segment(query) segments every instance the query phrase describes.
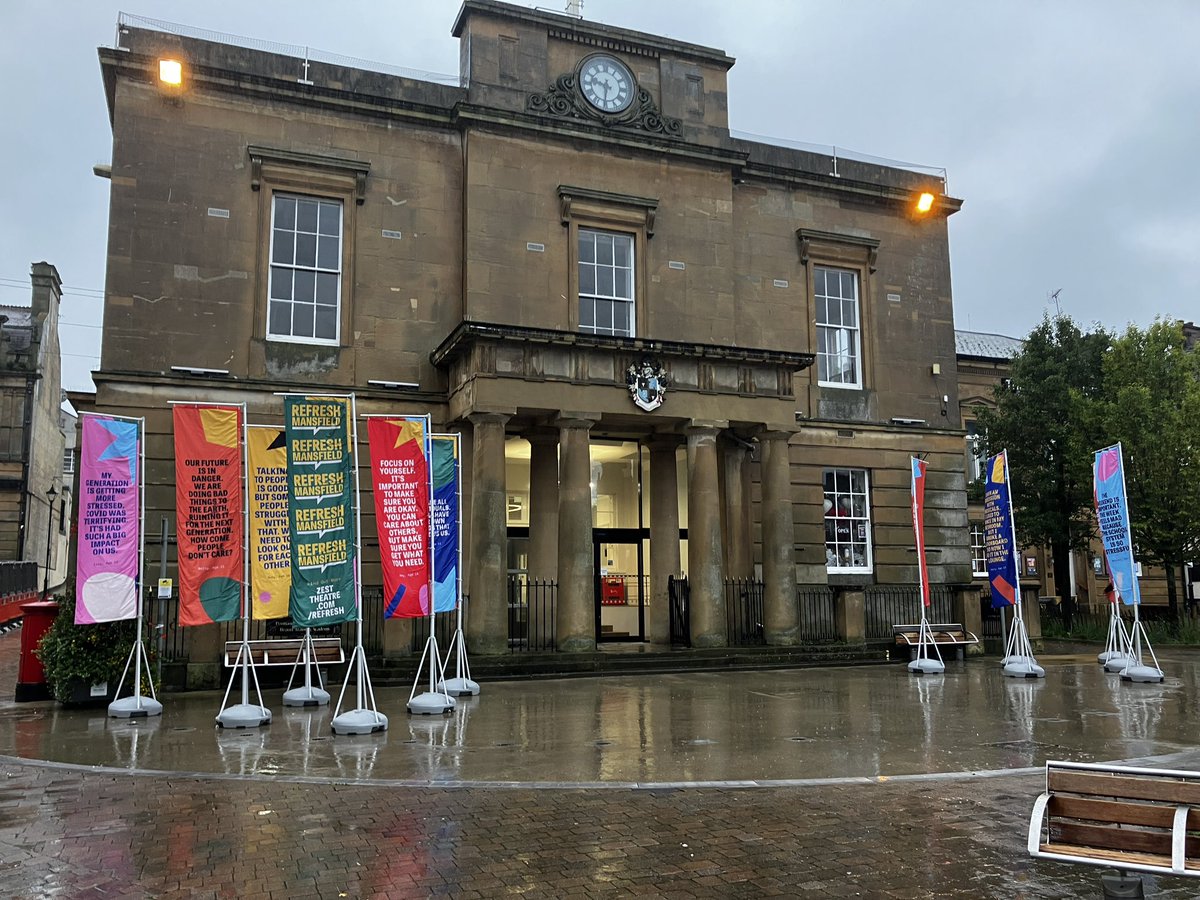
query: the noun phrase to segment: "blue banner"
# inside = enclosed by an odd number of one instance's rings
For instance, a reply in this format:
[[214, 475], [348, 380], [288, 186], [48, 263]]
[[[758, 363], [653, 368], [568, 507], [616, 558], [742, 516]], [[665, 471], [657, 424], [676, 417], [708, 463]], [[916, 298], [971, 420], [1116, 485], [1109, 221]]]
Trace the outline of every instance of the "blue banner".
[[1015, 605], [1019, 597], [1018, 551], [1013, 520], [1007, 453], [1006, 449], [987, 459], [984, 514], [984, 544], [993, 608]]
[[445, 435], [431, 434], [433, 497], [432, 509], [433, 525], [434, 613], [453, 611], [458, 606], [460, 585], [458, 571], [460, 551], [459, 440], [457, 435]]
[[1093, 469], [1095, 506], [1110, 576], [1119, 597], [1127, 605], [1140, 604], [1140, 591], [1137, 579], [1130, 531], [1121, 446], [1119, 443], [1095, 452]]

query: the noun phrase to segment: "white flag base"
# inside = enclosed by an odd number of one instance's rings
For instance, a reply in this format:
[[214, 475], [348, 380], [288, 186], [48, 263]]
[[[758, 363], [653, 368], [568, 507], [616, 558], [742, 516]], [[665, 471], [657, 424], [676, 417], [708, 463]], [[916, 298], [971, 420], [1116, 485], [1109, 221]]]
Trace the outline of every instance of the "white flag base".
[[236, 704], [223, 709], [216, 718], [217, 726], [224, 728], [253, 728], [272, 723], [272, 712], [264, 706], [249, 704]]
[[1123, 652], [1117, 652], [1104, 663], [1105, 671], [1111, 674], [1119, 674], [1129, 667], [1137, 665], [1137, 659]]
[[1123, 657], [1123, 655], [1120, 651], [1114, 650], [1107, 650], [1097, 655], [1097, 660], [1100, 665], [1106, 664], [1111, 659], [1119, 657]]
[[162, 715], [163, 705], [155, 699], [137, 695], [113, 700], [108, 707], [108, 715], [117, 718], [139, 718]]
[[1008, 663], [1004, 666], [1003, 673], [1006, 677], [1019, 678], [1045, 678], [1045, 669], [1036, 664], [1031, 657], [1012, 657]]
[[937, 674], [943, 674], [945, 670], [945, 664], [939, 659], [935, 659], [926, 657], [922, 657], [909, 662], [907, 667], [909, 672], [914, 675]]
[[410, 698], [407, 705], [408, 713], [416, 715], [436, 715], [447, 714], [455, 708], [457, 702], [446, 693], [424, 692]]
[[284, 692], [282, 700], [284, 706], [306, 708], [324, 706], [329, 704], [331, 697], [328, 691], [309, 685], [298, 687]]
[[480, 687], [478, 683], [468, 678], [462, 677], [458, 677], [440, 681], [437, 686], [439, 690], [454, 697], [474, 696], [480, 694]]
[[1152, 666], [1140, 665], [1132, 665], [1121, 671], [1120, 676], [1123, 681], [1129, 681], [1137, 683], [1162, 683], [1165, 677], [1163, 671]]
[[337, 716], [331, 722], [332, 731], [338, 735], [356, 735], [369, 734], [386, 731], [388, 727], [388, 720], [386, 716], [372, 709], [362, 708], [348, 711]]

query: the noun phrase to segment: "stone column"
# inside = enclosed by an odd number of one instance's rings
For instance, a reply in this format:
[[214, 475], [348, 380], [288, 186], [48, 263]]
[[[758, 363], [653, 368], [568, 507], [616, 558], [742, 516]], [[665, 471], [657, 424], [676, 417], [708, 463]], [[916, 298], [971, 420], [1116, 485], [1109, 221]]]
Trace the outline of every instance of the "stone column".
[[670, 638], [668, 578], [680, 575], [679, 512], [676, 454], [678, 439], [662, 436], [650, 442], [650, 601], [647, 622], [647, 636], [652, 644], [668, 644]]
[[727, 576], [731, 578], [748, 579], [753, 575], [750, 542], [748, 509], [749, 501], [749, 484], [745, 476], [749, 454], [743, 444], [730, 441], [723, 446], [722, 458], [724, 490], [723, 495], [724, 550]]
[[565, 415], [558, 420], [559, 432], [558, 582], [556, 620], [556, 644], [559, 652], [583, 652], [595, 650], [595, 596], [592, 533], [592, 510], [590, 482], [590, 447], [589, 432], [594, 422], [593, 418]]
[[761, 502], [763, 579], [764, 583], [764, 630], [768, 645], [789, 646], [797, 643], [799, 630], [795, 568], [793, 508], [791, 497], [789, 435], [787, 431], [766, 431], [757, 436], [761, 447], [762, 497]]
[[724, 423], [720, 425], [692, 426], [687, 429], [689, 471], [688, 486], [689, 519], [688, 532], [691, 641], [694, 648], [727, 646], [727, 625], [725, 608], [717, 453], [716, 439]]
[[472, 653], [488, 655], [505, 652], [508, 648], [506, 487], [505, 464], [505, 425], [509, 415], [480, 412], [467, 416], [473, 427], [471, 518], [470, 598], [466, 624], [466, 637]]
[[537, 431], [526, 436], [531, 445], [530, 470], [530, 502], [529, 519], [530, 535], [528, 575], [531, 580], [544, 581], [558, 580], [558, 533], [559, 505], [558, 436], [556, 432]]

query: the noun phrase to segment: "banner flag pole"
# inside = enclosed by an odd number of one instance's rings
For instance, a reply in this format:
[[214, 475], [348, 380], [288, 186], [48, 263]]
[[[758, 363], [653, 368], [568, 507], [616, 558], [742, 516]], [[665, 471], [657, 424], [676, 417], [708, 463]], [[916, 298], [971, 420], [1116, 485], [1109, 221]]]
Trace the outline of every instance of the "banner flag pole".
[[[222, 709], [215, 719], [219, 727], [226, 728], [255, 728], [272, 722], [272, 714], [263, 701], [249, 642], [250, 614], [251, 607], [249, 553], [250, 514], [249, 503], [249, 468], [246, 415], [246, 403], [237, 404], [241, 413], [241, 426], [239, 433], [241, 448], [243, 503], [243, 574], [242, 597], [242, 638], [222, 704]], [[234, 681], [240, 673], [241, 679], [241, 702], [231, 706], [227, 705]], [[258, 704], [250, 704], [249, 687], [252, 679]]]
[[[1006, 449], [986, 460], [987, 469], [985, 484], [985, 542], [990, 586], [995, 604], [997, 596], [1011, 603], [1015, 609], [1003, 656], [1000, 663], [1006, 677], [1045, 678], [1045, 669], [1036, 663], [1024, 618], [1020, 583], [1019, 546], [1016, 532], [1011, 473]], [[1009, 590], [1012, 597], [1005, 596]]]
[[1104, 651], [1097, 655], [1097, 660], [1100, 665], [1105, 666], [1112, 660], [1125, 659], [1130, 642], [1130, 637], [1125, 627], [1120, 614], [1120, 600], [1105, 559], [1105, 572], [1108, 576], [1109, 581], [1105, 592], [1108, 597], [1110, 605], [1110, 612], [1108, 632]]
[[916, 457], [911, 457], [911, 509], [918, 565], [919, 598], [921, 613], [916, 655], [907, 666], [909, 672], [914, 675], [941, 674], [945, 672], [945, 666], [931, 631], [927, 616], [930, 597], [923, 528], [925, 480], [927, 463]]
[[[137, 485], [139, 496], [137, 577], [135, 586], [136, 608], [136, 626], [135, 641], [115, 693], [115, 698], [108, 706], [108, 716], [118, 718], [138, 718], [161, 715], [163, 707], [156, 697], [147, 654], [143, 640], [143, 615], [144, 599], [143, 595], [145, 552], [145, 417], [125, 420], [137, 423]], [[118, 698], [131, 661], [134, 665], [133, 693], [130, 697]], [[142, 666], [144, 662], [146, 669], [151, 697], [144, 697], [142, 693]], [[124, 417], [110, 416], [115, 419]]]
[[[1123, 655], [1111, 657], [1103, 664], [1107, 672], [1120, 674], [1121, 680], [1142, 683], [1163, 683], [1164, 677], [1140, 618], [1140, 589], [1132, 542], [1122, 443], [1095, 452], [1093, 468], [1097, 514], [1108, 567], [1117, 595], [1122, 602], [1133, 606], [1133, 619]], [[1143, 643], [1154, 664], [1148, 665], [1143, 659]]]
[[[454, 516], [454, 592], [456, 612], [456, 629], [451, 644], [455, 659], [455, 677], [447, 680], [446, 669], [449, 664], [449, 651], [444, 663], [438, 687], [443, 691], [457, 697], [479, 695], [480, 687], [471, 677], [463, 629], [464, 599], [461, 588], [462, 562], [461, 463], [459, 435], [455, 434], [434, 435], [435, 447], [439, 441], [448, 446], [453, 462], [454, 488], [450, 505]], [[436, 559], [436, 544], [435, 540], [435, 563]]]

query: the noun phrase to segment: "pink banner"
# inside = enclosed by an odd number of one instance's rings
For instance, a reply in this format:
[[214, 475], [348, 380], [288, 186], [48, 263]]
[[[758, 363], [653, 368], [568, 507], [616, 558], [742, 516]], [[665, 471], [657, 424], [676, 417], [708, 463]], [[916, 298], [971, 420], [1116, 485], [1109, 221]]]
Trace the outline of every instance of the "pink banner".
[[82, 428], [78, 535], [76, 625], [136, 618], [137, 612], [140, 534], [139, 421], [84, 415]]
[[430, 610], [429, 509], [429, 473], [426, 455], [427, 417], [368, 418], [368, 425], [377, 527], [384, 584], [385, 618], [410, 618], [428, 615]]

